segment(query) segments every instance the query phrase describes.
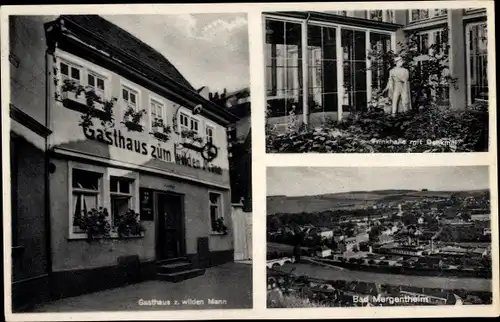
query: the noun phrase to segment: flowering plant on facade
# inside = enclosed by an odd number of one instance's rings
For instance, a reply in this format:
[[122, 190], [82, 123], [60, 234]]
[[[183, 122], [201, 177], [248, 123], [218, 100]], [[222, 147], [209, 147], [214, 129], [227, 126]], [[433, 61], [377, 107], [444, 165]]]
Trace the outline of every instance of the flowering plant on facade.
[[182, 130], [181, 133], [181, 137], [185, 139], [191, 140], [193, 142], [202, 143], [203, 141], [204, 140], [200, 137], [198, 135], [197, 131], [191, 130]]
[[144, 109], [137, 111], [133, 108], [132, 107], [128, 107], [124, 114], [124, 119], [121, 123], [125, 125], [129, 131], [134, 131], [141, 132], [143, 131], [143, 127], [141, 123], [142, 117], [147, 113]]
[[298, 117], [295, 112], [297, 105], [297, 103], [293, 103], [292, 105], [292, 109], [290, 111], [288, 116], [287, 117], [287, 130], [291, 132], [293, 131], [297, 131], [299, 127], [299, 124]]
[[114, 224], [119, 237], [137, 236], [141, 236], [145, 232], [145, 228], [141, 223], [139, 219], [140, 215], [130, 208], [125, 214], [117, 215], [114, 219]]
[[171, 128], [169, 125], [165, 125], [162, 118], [155, 118], [153, 121], [152, 126], [152, 130], [153, 130], [150, 134], [154, 136], [157, 139], [162, 142], [167, 142], [170, 138]]
[[[81, 117], [79, 125], [85, 128], [93, 126], [93, 118], [99, 118], [103, 127], [109, 127], [114, 126], [114, 117], [113, 108], [118, 98], [114, 97], [109, 100], [106, 100], [96, 94], [95, 89], [89, 86], [85, 87], [73, 80], [65, 79], [61, 87], [62, 94], [71, 92], [75, 93], [75, 98], [78, 98], [81, 94], [85, 95], [85, 103], [87, 108]], [[97, 108], [96, 104], [99, 104], [101, 108]]]
[[108, 238], [110, 235], [111, 228], [110, 224], [108, 220], [109, 214], [106, 208], [100, 207], [97, 209], [93, 208], [85, 214], [83, 216], [80, 220], [80, 227], [86, 234], [89, 241], [96, 239], [104, 238]]
[[212, 228], [214, 232], [220, 233], [224, 235], [227, 235], [228, 233], [228, 227], [225, 225], [224, 220], [222, 217], [216, 219]]

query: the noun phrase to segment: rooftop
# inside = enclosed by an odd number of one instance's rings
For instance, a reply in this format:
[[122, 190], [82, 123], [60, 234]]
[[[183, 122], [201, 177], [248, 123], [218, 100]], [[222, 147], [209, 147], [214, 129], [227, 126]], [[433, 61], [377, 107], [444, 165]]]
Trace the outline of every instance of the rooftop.
[[100, 38], [107, 44], [112, 46], [126, 53], [136, 59], [143, 62], [159, 72], [175, 81], [179, 84], [193, 91], [196, 91], [192, 86], [182, 75], [170, 61], [156, 50], [131, 34], [98, 15], [62, 15], [61, 18], [76, 24], [87, 31]]

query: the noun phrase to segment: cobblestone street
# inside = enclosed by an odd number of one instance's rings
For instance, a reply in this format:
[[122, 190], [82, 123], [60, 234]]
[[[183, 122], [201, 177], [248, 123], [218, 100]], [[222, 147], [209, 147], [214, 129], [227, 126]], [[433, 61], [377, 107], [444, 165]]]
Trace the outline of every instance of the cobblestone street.
[[[107, 311], [150, 310], [183, 310], [206, 309], [225, 309], [252, 308], [252, 265], [236, 263], [229, 263], [223, 265], [207, 269], [205, 275], [190, 279], [179, 283], [175, 283], [153, 280], [127, 286], [54, 301], [37, 307], [34, 312], [74, 312]], [[209, 304], [209, 300], [213, 300], [220, 304]], [[147, 305], [149, 301], [153, 305]]]

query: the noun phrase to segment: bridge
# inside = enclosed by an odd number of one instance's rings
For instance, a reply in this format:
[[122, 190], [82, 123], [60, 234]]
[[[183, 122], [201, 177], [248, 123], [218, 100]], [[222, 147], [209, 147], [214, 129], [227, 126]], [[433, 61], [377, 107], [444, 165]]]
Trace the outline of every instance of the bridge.
[[281, 267], [288, 263], [289, 264], [294, 263], [295, 261], [295, 259], [290, 257], [285, 257], [281, 258], [268, 260], [267, 259], [266, 266], [271, 269], [272, 267], [273, 269]]

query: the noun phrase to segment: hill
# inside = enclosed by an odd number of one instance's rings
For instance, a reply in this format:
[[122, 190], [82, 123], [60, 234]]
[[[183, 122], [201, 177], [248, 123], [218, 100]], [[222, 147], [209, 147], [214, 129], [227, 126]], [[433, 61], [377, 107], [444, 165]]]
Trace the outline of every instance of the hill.
[[341, 193], [301, 196], [287, 196], [279, 195], [267, 197], [267, 214], [270, 215], [277, 213], [286, 213], [319, 212], [329, 210], [336, 210], [340, 209], [351, 210], [369, 207], [381, 202], [396, 202], [408, 200], [415, 200], [427, 198], [449, 198], [452, 194], [465, 195], [477, 195], [485, 192], [487, 190], [461, 191], [431, 191], [401, 190], [394, 189], [390, 190], [368, 191], [357, 191]]

